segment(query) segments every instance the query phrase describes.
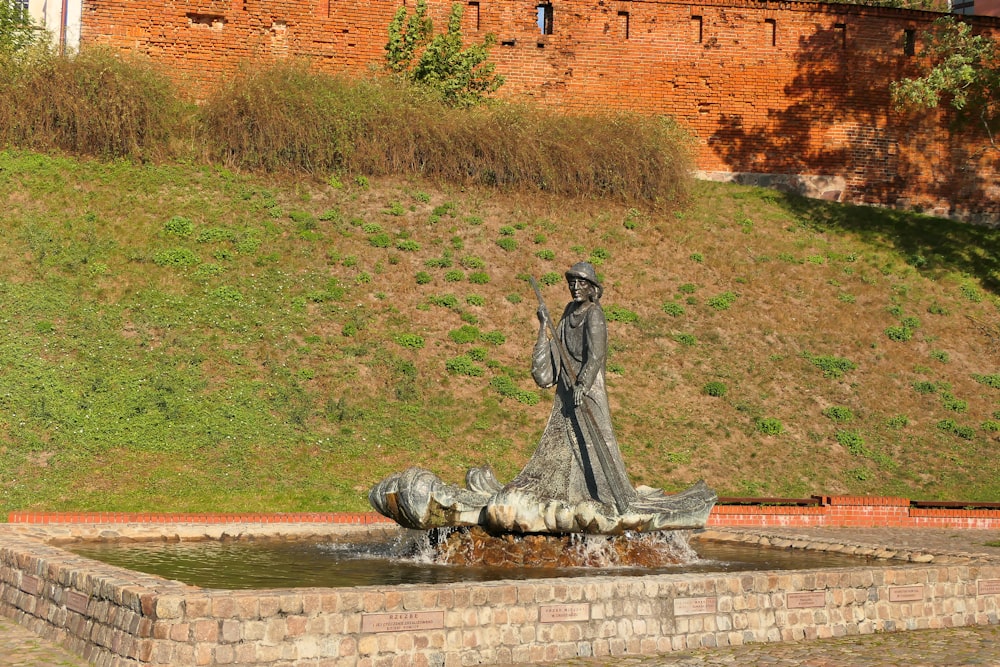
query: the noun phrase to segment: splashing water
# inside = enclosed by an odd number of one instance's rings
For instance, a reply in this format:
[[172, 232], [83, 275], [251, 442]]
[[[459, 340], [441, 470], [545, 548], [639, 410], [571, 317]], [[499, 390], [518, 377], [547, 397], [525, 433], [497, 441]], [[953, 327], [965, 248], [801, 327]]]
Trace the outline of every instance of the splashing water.
[[397, 542], [395, 555], [420, 563], [459, 565], [484, 565], [498, 567], [530, 567], [651, 568], [696, 562], [699, 556], [688, 544], [688, 533], [684, 531], [669, 531], [646, 533], [627, 533], [615, 536], [595, 535], [528, 535], [508, 534], [493, 536], [477, 527], [467, 528], [442, 528], [423, 532], [413, 531]]

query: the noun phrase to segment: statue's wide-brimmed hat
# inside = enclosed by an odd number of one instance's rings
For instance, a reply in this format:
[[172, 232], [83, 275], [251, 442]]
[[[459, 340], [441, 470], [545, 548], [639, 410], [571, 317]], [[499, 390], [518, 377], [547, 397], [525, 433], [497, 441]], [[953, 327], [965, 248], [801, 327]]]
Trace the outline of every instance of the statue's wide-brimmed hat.
[[578, 262], [571, 267], [565, 274], [566, 279], [575, 278], [581, 278], [592, 284], [597, 290], [598, 298], [603, 292], [603, 287], [599, 281], [594, 266], [588, 262]]

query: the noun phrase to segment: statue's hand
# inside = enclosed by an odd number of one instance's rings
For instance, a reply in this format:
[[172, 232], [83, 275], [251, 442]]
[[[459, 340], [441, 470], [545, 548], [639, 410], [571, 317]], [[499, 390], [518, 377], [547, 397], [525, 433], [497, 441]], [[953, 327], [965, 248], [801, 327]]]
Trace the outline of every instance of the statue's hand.
[[584, 386], [578, 384], [574, 386], [573, 391], [574, 405], [578, 407], [583, 403], [584, 398], [586, 394], [586, 390]]
[[550, 322], [550, 318], [546, 306], [539, 306], [537, 311], [537, 315], [542, 329], [547, 328]]

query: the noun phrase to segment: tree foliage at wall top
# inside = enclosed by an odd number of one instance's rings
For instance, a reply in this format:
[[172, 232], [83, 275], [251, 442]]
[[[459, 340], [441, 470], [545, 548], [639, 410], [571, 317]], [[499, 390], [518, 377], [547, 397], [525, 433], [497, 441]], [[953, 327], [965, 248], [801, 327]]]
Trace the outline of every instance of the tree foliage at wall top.
[[35, 42], [39, 32], [28, 12], [26, 3], [22, 3], [17, 0], [0, 0], [0, 54], [17, 52], [26, 48]]
[[951, 9], [948, 0], [820, 0], [832, 4], [849, 4], [876, 7], [884, 7], [904, 9], [910, 9], [926, 11], [947, 12]]
[[389, 40], [386, 46], [386, 69], [416, 84], [437, 92], [447, 104], [458, 106], [472, 106], [480, 103], [503, 84], [503, 77], [495, 73], [495, 65], [488, 62], [489, 50], [496, 38], [488, 33], [482, 42], [464, 47], [461, 29], [463, 6], [457, 3], [452, 5], [446, 32], [434, 36], [432, 20], [427, 16], [426, 1], [418, 0], [413, 13], [408, 15], [406, 7], [399, 8], [388, 26]]
[[979, 123], [986, 132], [990, 145], [997, 150], [996, 132], [1000, 124], [1000, 44], [988, 36], [974, 33], [972, 27], [967, 23], [948, 16], [936, 20], [932, 29], [923, 34], [924, 44], [921, 55], [926, 63], [922, 77], [905, 78], [892, 84], [891, 89], [894, 103], [899, 110], [933, 109], [945, 104], [957, 111], [960, 119]]

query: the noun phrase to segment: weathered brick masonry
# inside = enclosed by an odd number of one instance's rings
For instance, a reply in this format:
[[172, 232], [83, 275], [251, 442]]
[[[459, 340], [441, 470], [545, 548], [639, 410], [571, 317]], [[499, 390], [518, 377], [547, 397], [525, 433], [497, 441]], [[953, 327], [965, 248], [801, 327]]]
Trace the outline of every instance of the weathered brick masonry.
[[[555, 108], [581, 112], [615, 109], [673, 116], [698, 136], [698, 169], [753, 178], [759, 174], [780, 175], [793, 184], [801, 177], [826, 177], [821, 188], [829, 198], [930, 209], [937, 213], [997, 221], [1000, 217], [1000, 186], [996, 155], [977, 128], [956, 131], [945, 113], [910, 119], [891, 110], [887, 83], [917, 70], [918, 57], [906, 53], [939, 13], [819, 3], [744, 0], [658, 1], [558, 0], [551, 3], [552, 34], [539, 34], [537, 0], [480, 0], [466, 4], [465, 34], [476, 41], [489, 31], [499, 38], [492, 57], [507, 80], [500, 94], [511, 99], [527, 98]], [[399, 2], [386, 0], [364, 2], [261, 0], [84, 0], [82, 42], [105, 43], [146, 53], [203, 93], [240, 63], [289, 57], [307, 57], [318, 70], [362, 75], [381, 65], [387, 25]], [[971, 18], [978, 30], [1000, 35], [1000, 18]], [[429, 2], [436, 25], [443, 26], [449, 2]]]

